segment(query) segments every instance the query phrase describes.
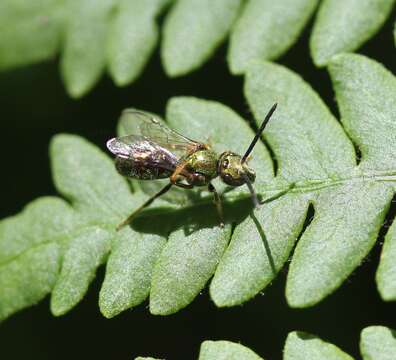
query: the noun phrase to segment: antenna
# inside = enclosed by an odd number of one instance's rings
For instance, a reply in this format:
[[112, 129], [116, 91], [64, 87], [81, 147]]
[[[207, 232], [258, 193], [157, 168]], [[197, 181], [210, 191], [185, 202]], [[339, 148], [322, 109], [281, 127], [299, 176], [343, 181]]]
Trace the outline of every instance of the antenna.
[[241, 163], [244, 163], [253, 149], [260, 137], [267, 124], [274, 112], [277, 106], [276, 102], [271, 108], [265, 117], [261, 125], [251, 143], [242, 158]]

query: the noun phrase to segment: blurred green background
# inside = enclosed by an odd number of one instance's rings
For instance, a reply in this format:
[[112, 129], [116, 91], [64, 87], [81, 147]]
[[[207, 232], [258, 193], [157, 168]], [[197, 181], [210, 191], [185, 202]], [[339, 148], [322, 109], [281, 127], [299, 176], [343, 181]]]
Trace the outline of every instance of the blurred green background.
[[[77, 308], [61, 318], [55, 318], [49, 313], [48, 298], [37, 306], [20, 312], [0, 325], [0, 355], [2, 359], [71, 359], [88, 357], [98, 359], [132, 359], [140, 354], [169, 359], [193, 359], [197, 357], [200, 343], [207, 339], [224, 339], [242, 343], [267, 359], [281, 359], [283, 345], [288, 331], [301, 330], [315, 334], [333, 343], [358, 358], [359, 334], [363, 327], [378, 324], [396, 328], [395, 304], [382, 302], [375, 287], [374, 276], [380, 253], [380, 244], [387, 225], [393, 221], [396, 209], [393, 204], [378, 243], [368, 259], [338, 291], [317, 306], [304, 310], [295, 310], [288, 308], [283, 294], [287, 269], [283, 271], [265, 293], [242, 306], [228, 309], [216, 309], [206, 291], [184, 310], [169, 317], [152, 316], [145, 305], [123, 313], [115, 319], [107, 320], [101, 315], [97, 304], [98, 292], [105, 272], [102, 267], [88, 295]], [[131, 106], [163, 114], [167, 100], [172, 96], [187, 95], [220, 101], [237, 111], [248, 120], [252, 118], [243, 95], [243, 79], [229, 75], [225, 59], [227, 46], [223, 46], [206, 66], [189, 76], [172, 80], [166, 77], [161, 67], [158, 51], [152, 58], [139, 80], [126, 88], [117, 88], [105, 77], [89, 95], [78, 101], [70, 99], [66, 94], [60, 79], [57, 60], [0, 74], [1, 184], [0, 216], [5, 217], [20, 211], [24, 205], [38, 196], [56, 194], [51, 178], [47, 145], [54, 134], [64, 132], [82, 135], [105, 150], [105, 141], [114, 135], [116, 122], [122, 109]], [[302, 75], [322, 97], [334, 114], [338, 114], [330, 81], [326, 71], [315, 68], [309, 56], [308, 35], [312, 29], [308, 26], [299, 41], [279, 62]], [[396, 71], [396, 52], [393, 46], [393, 14], [380, 32], [363, 47], [359, 52], [379, 61], [392, 71]]]

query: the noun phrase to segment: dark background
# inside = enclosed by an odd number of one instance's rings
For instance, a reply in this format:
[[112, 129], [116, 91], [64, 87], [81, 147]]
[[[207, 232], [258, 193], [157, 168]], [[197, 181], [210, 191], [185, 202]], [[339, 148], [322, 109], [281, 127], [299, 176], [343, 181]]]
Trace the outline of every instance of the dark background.
[[[242, 343], [267, 359], [281, 359], [284, 342], [288, 332], [295, 330], [307, 331], [333, 343], [357, 358], [360, 331], [368, 325], [383, 325], [396, 328], [395, 304], [381, 301], [376, 289], [374, 278], [383, 237], [395, 214], [396, 206], [393, 205], [381, 233], [379, 242], [364, 263], [339, 290], [317, 306], [303, 310], [290, 309], [285, 302], [284, 293], [286, 268], [265, 292], [243, 306], [226, 309], [217, 309], [210, 300], [206, 291], [189, 306], [175, 315], [164, 317], [150, 315], [146, 303], [111, 320], [105, 319], [99, 312], [97, 300], [104, 273], [103, 267], [84, 300], [71, 312], [59, 319], [50, 315], [48, 298], [36, 306], [20, 312], [0, 325], [0, 346], [3, 359], [64, 359], [89, 357], [99, 359], [132, 359], [140, 354], [171, 359], [195, 359], [198, 355], [200, 343], [207, 339], [223, 339]], [[162, 114], [169, 97], [180, 95], [191, 95], [223, 102], [247, 118], [252, 118], [242, 93], [243, 78], [229, 75], [225, 60], [226, 46], [223, 46], [203, 68], [189, 76], [172, 80], [166, 77], [161, 67], [158, 52], [153, 56], [140, 79], [128, 88], [116, 88], [108, 77], [104, 77], [98, 86], [89, 95], [78, 101], [70, 99], [66, 94], [60, 79], [57, 60], [0, 74], [0, 132], [1, 175], [0, 180], [1, 197], [0, 218], [9, 216], [20, 211], [25, 204], [41, 195], [56, 194], [51, 179], [48, 155], [48, 143], [54, 134], [65, 132], [82, 135], [104, 149], [105, 141], [114, 135], [117, 118], [124, 107], [133, 106]], [[325, 70], [315, 69], [308, 52], [309, 26], [298, 42], [279, 62], [301, 74], [318, 92], [333, 112], [337, 114], [331, 83]], [[396, 53], [393, 43], [393, 14], [380, 33], [367, 43], [359, 52], [377, 60], [395, 73]]]

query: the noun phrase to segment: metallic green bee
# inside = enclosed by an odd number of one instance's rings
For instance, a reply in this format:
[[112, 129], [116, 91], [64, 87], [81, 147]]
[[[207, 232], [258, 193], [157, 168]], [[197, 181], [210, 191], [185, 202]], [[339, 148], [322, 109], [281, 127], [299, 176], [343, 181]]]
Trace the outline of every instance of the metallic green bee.
[[171, 182], [150, 198], [122, 222], [116, 229], [119, 229], [131, 222], [134, 216], [149, 205], [157, 198], [164, 194], [173, 186], [189, 189], [198, 186], [207, 186], [209, 192], [214, 193], [214, 199], [220, 218], [220, 225], [224, 227], [223, 216], [223, 211], [220, 197], [211, 181], [218, 176], [228, 185], [236, 187], [246, 184], [251, 192], [254, 206], [258, 206], [259, 202], [252, 185], [256, 176], [254, 170], [247, 166], [247, 159], [260, 137], [265, 127], [276, 108], [277, 104], [274, 104], [266, 116], [244, 155], [239, 155], [227, 150], [218, 156], [208, 145], [190, 139], [169, 128], [149, 114], [133, 110], [124, 110], [123, 116], [133, 123], [138, 133], [111, 139], [107, 142], [107, 147], [115, 156], [115, 166], [120, 174], [127, 177], [143, 180], [169, 178]]

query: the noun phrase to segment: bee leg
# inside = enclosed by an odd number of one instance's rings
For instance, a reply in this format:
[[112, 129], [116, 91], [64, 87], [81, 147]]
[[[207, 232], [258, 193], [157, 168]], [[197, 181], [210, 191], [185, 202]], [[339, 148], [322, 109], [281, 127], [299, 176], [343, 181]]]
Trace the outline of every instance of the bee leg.
[[185, 176], [189, 174], [187, 173], [189, 172], [185, 171], [186, 162], [184, 162], [178, 165], [173, 173], [170, 178], [170, 182], [175, 185], [179, 182], [180, 177], [187, 177]]
[[126, 219], [119, 224], [116, 228], [117, 232], [119, 230], [130, 223], [135, 216], [136, 215], [142, 210], [151, 204], [154, 200], [167, 192], [173, 185], [174, 184], [170, 183], [163, 188], [161, 190], [151, 197], [144, 203], [138, 208], [131, 213]]
[[216, 206], [217, 211], [219, 216], [220, 222], [220, 227], [224, 227], [224, 218], [222, 202], [220, 196], [211, 182], [208, 185], [208, 191], [214, 194], [214, 203]]
[[172, 184], [178, 187], [186, 189], [192, 189], [194, 186], [190, 184], [185, 184], [178, 181], [174, 183], [172, 183]]
[[170, 177], [170, 181], [172, 184], [181, 188], [188, 189], [192, 189], [194, 186], [191, 184], [182, 183], [183, 179], [181, 175], [175, 171], [175, 173]]

